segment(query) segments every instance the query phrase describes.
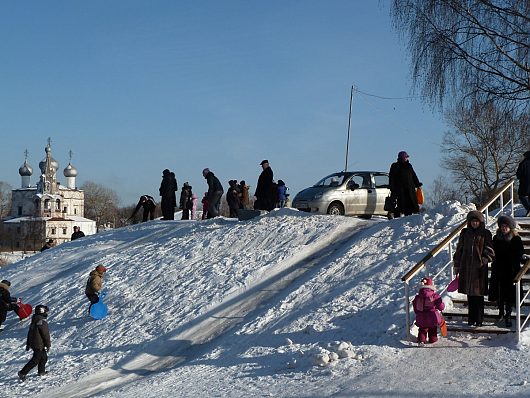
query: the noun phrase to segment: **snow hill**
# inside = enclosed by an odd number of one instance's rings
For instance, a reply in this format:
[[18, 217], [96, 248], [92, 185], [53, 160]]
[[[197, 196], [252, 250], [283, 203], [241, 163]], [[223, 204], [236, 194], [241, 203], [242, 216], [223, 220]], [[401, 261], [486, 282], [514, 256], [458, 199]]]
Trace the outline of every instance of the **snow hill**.
[[[221, 218], [205, 221], [154, 221], [94, 235], [67, 243], [0, 269], [0, 279], [10, 279], [12, 295], [22, 297], [27, 303], [48, 305], [52, 343], [47, 376], [40, 378], [34, 370], [22, 384], [15, 375], [31, 356], [24, 349], [29, 319], [21, 322], [9, 312], [6, 328], [1, 334], [0, 397], [234, 397], [249, 396], [316, 397], [330, 396], [419, 397], [530, 396], [526, 367], [530, 358], [526, 344], [530, 338], [525, 332], [522, 344], [516, 344], [514, 335], [488, 337], [468, 334], [451, 335], [424, 349], [404, 344], [404, 290], [400, 277], [463, 220], [470, 208], [451, 201], [429, 212], [394, 220], [313, 216], [290, 209], [277, 210], [258, 218], [243, 222]], [[88, 318], [84, 288], [89, 272], [98, 264], [106, 265], [108, 317], [100, 322]]]

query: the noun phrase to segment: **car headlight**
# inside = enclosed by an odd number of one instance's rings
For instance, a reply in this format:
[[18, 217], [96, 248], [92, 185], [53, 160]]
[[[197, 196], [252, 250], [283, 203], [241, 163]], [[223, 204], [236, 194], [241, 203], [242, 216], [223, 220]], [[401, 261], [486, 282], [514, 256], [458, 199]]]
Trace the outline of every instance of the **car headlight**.
[[313, 200], [317, 200], [322, 198], [323, 194], [324, 193], [318, 193], [314, 195]]

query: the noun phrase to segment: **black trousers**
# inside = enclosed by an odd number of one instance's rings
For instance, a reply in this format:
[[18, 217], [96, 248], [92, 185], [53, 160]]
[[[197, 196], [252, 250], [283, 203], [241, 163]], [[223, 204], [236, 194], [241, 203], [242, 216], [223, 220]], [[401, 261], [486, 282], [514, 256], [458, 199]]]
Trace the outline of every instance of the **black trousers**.
[[469, 309], [468, 314], [468, 323], [471, 325], [475, 323], [478, 324], [482, 324], [484, 320], [484, 296], [467, 296]]
[[33, 355], [29, 362], [25, 365], [21, 371], [22, 375], [27, 375], [34, 367], [38, 366], [38, 373], [41, 374], [45, 372], [45, 366], [47, 362], [48, 358], [47, 352], [43, 349], [35, 350], [33, 350]]

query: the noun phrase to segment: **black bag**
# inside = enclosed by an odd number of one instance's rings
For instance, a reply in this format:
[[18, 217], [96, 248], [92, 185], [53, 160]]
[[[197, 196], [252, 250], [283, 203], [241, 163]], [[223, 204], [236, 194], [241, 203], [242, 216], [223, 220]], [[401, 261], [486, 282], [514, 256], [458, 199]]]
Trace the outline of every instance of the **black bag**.
[[385, 198], [384, 206], [384, 210], [388, 212], [394, 212], [394, 211], [396, 208], [397, 202], [396, 204], [396, 199], [390, 196], [389, 196]]

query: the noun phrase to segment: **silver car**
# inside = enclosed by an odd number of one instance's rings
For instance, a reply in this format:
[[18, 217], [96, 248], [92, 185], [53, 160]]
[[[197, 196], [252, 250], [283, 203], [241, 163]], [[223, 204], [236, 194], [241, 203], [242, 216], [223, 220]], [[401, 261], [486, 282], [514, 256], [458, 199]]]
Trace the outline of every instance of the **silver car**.
[[384, 208], [385, 198], [390, 195], [388, 173], [373, 171], [356, 171], [352, 172], [338, 172], [325, 177], [312, 186], [303, 190], [296, 195], [291, 206], [299, 210], [321, 214], [344, 215], [355, 215], [369, 218], [373, 215], [388, 215]]

